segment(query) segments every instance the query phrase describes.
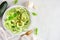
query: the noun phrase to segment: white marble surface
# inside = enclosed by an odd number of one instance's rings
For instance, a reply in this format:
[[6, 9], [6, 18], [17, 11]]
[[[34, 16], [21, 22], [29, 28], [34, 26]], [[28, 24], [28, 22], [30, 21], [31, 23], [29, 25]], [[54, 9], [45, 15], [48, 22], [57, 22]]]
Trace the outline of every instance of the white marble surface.
[[[39, 28], [39, 39], [37, 40], [60, 40], [60, 0], [30, 0], [33, 1], [35, 4], [36, 5], [39, 7], [36, 11], [37, 11], [38, 15], [37, 19], [36, 19], [38, 24], [37, 25]], [[1, 24], [1, 17], [0, 19], [0, 26]], [[19, 4], [21, 2], [22, 4], [21, 0], [20, 0]], [[8, 0], [9, 3], [11, 0]], [[22, 0], [22, 1], [23, 1], [24, 0]]]

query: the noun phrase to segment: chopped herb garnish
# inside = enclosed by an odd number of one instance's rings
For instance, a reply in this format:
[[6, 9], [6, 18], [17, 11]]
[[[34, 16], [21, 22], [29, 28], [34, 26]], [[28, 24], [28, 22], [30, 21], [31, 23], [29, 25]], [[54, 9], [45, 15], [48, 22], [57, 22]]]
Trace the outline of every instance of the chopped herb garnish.
[[38, 33], [38, 28], [35, 28], [34, 33], [36, 36]]
[[33, 16], [37, 16], [37, 13], [33, 12], [32, 13]]
[[15, 28], [15, 26], [12, 26], [12, 28]]
[[14, 0], [14, 4], [18, 3], [18, 0]]

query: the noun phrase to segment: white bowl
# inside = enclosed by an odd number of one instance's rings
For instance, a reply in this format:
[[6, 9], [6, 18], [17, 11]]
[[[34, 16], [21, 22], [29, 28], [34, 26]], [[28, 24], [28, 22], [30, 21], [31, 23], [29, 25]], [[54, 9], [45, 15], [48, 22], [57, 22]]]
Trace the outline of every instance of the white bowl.
[[[2, 20], [3, 27], [4, 27], [6, 31], [12, 35], [19, 35], [25, 33], [25, 32], [14, 34], [4, 26], [4, 21], [6, 16], [6, 12], [12, 8], [19, 7], [25, 8], [25, 7], [18, 5], [14, 5], [16, 6], [12, 6], [7, 9], [4, 14]], [[29, 29], [28, 29], [26, 30], [31, 30]], [[29, 27], [30, 27], [30, 26], [29, 25]]]

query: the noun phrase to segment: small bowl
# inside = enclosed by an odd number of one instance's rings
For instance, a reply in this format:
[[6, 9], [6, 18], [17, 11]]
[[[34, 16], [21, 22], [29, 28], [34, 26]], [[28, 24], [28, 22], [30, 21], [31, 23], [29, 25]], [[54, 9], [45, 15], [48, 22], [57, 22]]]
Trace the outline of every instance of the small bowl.
[[[4, 21], [6, 16], [6, 12], [11, 9], [16, 7], [20, 7], [25, 8], [25, 7], [18, 5], [14, 5], [16, 6], [12, 6], [7, 9], [4, 13], [2, 20], [3, 27], [6, 31], [12, 35], [19, 35], [25, 33], [27, 31], [23, 32], [20, 33], [14, 34], [4, 26]], [[30, 30], [28, 27], [27, 32], [29, 30]], [[28, 8], [27, 10], [29, 11]], [[30, 24], [31, 24], [31, 23], [30, 22]], [[30, 26], [29, 25], [29, 27], [30, 27]]]

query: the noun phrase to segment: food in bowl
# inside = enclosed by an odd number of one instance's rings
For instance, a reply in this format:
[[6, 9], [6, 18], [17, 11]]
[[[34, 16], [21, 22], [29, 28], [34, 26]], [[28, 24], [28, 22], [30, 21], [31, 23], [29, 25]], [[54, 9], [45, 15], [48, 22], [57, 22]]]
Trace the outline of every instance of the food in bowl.
[[21, 32], [26, 30], [26, 28], [27, 30], [29, 26], [31, 21], [30, 20], [30, 16], [29, 12], [26, 8], [22, 7], [16, 7], [12, 8], [5, 12], [6, 17], [5, 18], [4, 24], [5, 28], [6, 28], [12, 32], [12, 33], [16, 34], [17, 33], [21, 33]]

